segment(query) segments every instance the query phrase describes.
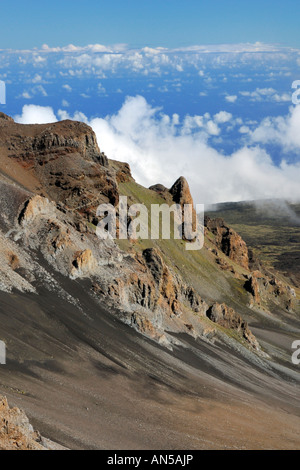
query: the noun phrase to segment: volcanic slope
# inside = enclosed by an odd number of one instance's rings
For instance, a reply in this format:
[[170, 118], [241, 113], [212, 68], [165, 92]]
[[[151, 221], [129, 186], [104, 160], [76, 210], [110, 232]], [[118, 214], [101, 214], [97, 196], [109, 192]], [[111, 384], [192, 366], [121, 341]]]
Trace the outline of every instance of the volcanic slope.
[[205, 218], [205, 247], [199, 251], [187, 251], [185, 240], [100, 240], [95, 232], [98, 221], [96, 210], [100, 202], [109, 202], [117, 207], [120, 196], [127, 196], [129, 204], [140, 201], [146, 205], [176, 202], [181, 205], [192, 201], [188, 184], [181, 176], [169, 190], [161, 185], [145, 189], [134, 181], [127, 164], [109, 160], [99, 148], [93, 130], [84, 124], [70, 121], [40, 126], [19, 125], [2, 113], [0, 117], [0, 189], [2, 209], [0, 220], [0, 338], [7, 346], [7, 365], [1, 366], [0, 394], [7, 397], [10, 405], [24, 409], [34, 427], [44, 436], [68, 448], [85, 449], [160, 449], [299, 448], [299, 370], [291, 361], [291, 343], [300, 336], [298, 292], [283, 278], [255, 264], [246, 244], [238, 234], [223, 221]]

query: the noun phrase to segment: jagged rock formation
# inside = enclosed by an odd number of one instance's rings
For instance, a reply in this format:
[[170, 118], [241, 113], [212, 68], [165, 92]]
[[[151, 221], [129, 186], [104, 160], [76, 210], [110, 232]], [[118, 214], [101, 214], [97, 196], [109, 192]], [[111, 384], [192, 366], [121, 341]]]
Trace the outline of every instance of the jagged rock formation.
[[273, 276], [271, 277], [267, 276], [259, 271], [255, 271], [248, 275], [247, 281], [245, 283], [245, 289], [251, 294], [254, 303], [260, 305], [269, 298], [275, 303], [281, 306], [288, 311], [293, 311], [294, 307], [295, 309], [296, 294], [294, 289], [280, 281]]
[[[160, 184], [153, 185], [149, 189], [158, 193], [169, 205], [176, 204], [180, 206], [182, 211], [181, 216], [182, 227], [180, 229], [183, 239], [192, 241], [194, 237], [192, 232], [195, 232], [197, 224], [197, 217], [192, 196], [190, 190], [187, 180], [181, 175], [176, 181], [170, 189], [168, 189], [164, 186]], [[184, 210], [186, 204], [186, 206], [190, 205], [192, 209], [191, 212], [191, 218], [186, 225], [185, 230], [184, 228], [185, 214]]]
[[[250, 347], [259, 350], [246, 324], [232, 308], [224, 304], [217, 321], [215, 315], [219, 307], [204, 298], [166, 258], [158, 245], [141, 250], [131, 249], [125, 252], [112, 240], [99, 240], [91, 223], [97, 224], [96, 207], [101, 202], [119, 203], [119, 184], [134, 183], [128, 164], [108, 160], [100, 151], [93, 130], [84, 124], [68, 121], [47, 125], [19, 125], [2, 115], [0, 130], [1, 163], [9, 161], [18, 165], [19, 171], [15, 175], [23, 181], [18, 186], [13, 182], [9, 174], [2, 171], [3, 188], [13, 203], [0, 218], [0, 224], [11, 236], [5, 236], [7, 248], [3, 252], [1, 287], [9, 292], [14, 288], [29, 292], [36, 292], [36, 281], [43, 279], [50, 285], [56, 285], [55, 279], [41, 267], [34, 253], [39, 252], [45, 261], [56, 271], [74, 280], [84, 279], [92, 281], [91, 293], [99, 302], [104, 297], [111, 306], [119, 309], [124, 320], [145, 334], [165, 342], [172, 341], [167, 332], [186, 332], [196, 337], [203, 335], [207, 328], [207, 319], [211, 320], [211, 330], [217, 332], [215, 324], [234, 331], [246, 338]], [[218, 249], [231, 261], [240, 266], [249, 273], [249, 256], [246, 244], [236, 232], [226, 225], [223, 220], [206, 218], [205, 227], [214, 237], [216, 260], [220, 270], [238, 277], [234, 267], [218, 254]], [[158, 193], [170, 204], [178, 204], [183, 208], [187, 203], [193, 206], [193, 229], [196, 215], [188, 183], [184, 177], [180, 177], [168, 191], [163, 185], [155, 185], [149, 189]], [[260, 304], [259, 289], [255, 279], [252, 275], [244, 286], [253, 295], [255, 303]], [[269, 288], [279, 296], [284, 295], [277, 285]], [[22, 253], [19, 247], [20, 241], [24, 249]], [[32, 181], [36, 181], [38, 186], [32, 186]]]
[[208, 309], [207, 314], [208, 318], [212, 321], [216, 323], [225, 328], [233, 330], [239, 335], [243, 338], [256, 350], [260, 350], [260, 347], [256, 339], [250, 330], [248, 326], [247, 322], [244, 321], [240, 315], [236, 313], [233, 309], [224, 304], [215, 303], [213, 306]]
[[259, 272], [254, 272], [250, 275], [249, 275], [244, 287], [253, 297], [254, 302], [258, 304], [260, 304], [260, 291], [258, 279], [259, 277], [263, 278]]
[[211, 232], [215, 235], [215, 242], [217, 247], [227, 256], [233, 261], [240, 265], [246, 269], [249, 269], [249, 256], [248, 249], [246, 243], [242, 239], [234, 230], [227, 226], [223, 219], [218, 218], [216, 219], [212, 219], [206, 216], [205, 219], [205, 227]]
[[[247, 246], [243, 239], [233, 230], [225, 224], [224, 220], [220, 218], [215, 219], [205, 216], [205, 226], [207, 231], [211, 232], [214, 236], [213, 244], [217, 247], [211, 250], [216, 257], [216, 262], [223, 271], [229, 271], [236, 275], [236, 269], [227, 260], [219, 256], [218, 249], [231, 260], [246, 270], [246, 280], [244, 284], [245, 290], [251, 294], [251, 299], [250, 306], [255, 305], [260, 306], [272, 302], [291, 312], [295, 307], [295, 291], [290, 286], [270, 275], [263, 267], [260, 261], [254, 254], [252, 250], [248, 250]], [[262, 270], [257, 269], [251, 270], [254, 268], [261, 268]]]
[[179, 204], [183, 207], [185, 204], [189, 204], [193, 205], [193, 200], [190, 191], [189, 186], [185, 178], [184, 177], [180, 177], [174, 184], [169, 191], [172, 196], [173, 201], [178, 204]]
[[68, 207], [86, 215], [92, 222], [94, 215], [94, 210], [102, 202], [109, 202], [115, 205], [118, 203], [118, 193], [116, 177], [116, 173], [108, 164], [108, 159], [99, 149], [93, 130], [85, 124], [71, 121], [65, 121], [48, 125], [31, 125], [25, 126], [3, 117], [0, 121], [0, 148], [1, 156], [0, 169], [8, 171], [7, 175], [17, 181], [25, 188], [55, 201], [64, 203]]
[[131, 172], [130, 166], [126, 163], [120, 162], [113, 160], [109, 160], [109, 166], [115, 170], [116, 179], [117, 183], [123, 183], [131, 181], [134, 181], [132, 177]]

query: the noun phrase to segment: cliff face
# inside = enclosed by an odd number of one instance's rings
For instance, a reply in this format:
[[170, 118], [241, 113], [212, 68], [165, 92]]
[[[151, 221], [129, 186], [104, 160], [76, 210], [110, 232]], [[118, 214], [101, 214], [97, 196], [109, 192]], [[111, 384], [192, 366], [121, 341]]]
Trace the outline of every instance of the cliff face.
[[48, 125], [32, 125], [24, 126], [2, 117], [0, 121], [0, 145], [1, 159], [0, 168], [23, 187], [33, 192], [49, 198], [57, 202], [62, 202], [69, 208], [84, 214], [92, 221], [94, 209], [102, 202], [118, 203], [118, 191], [115, 171], [109, 167], [107, 158], [99, 149], [94, 132], [90, 127], [82, 123], [70, 121], [65, 121]]
[[[15, 178], [1, 170], [3, 202], [9, 210], [0, 216], [0, 225], [9, 236], [0, 234], [2, 246], [1, 285], [3, 290], [10, 292], [15, 288], [21, 291], [37, 292], [36, 285], [40, 281], [57, 286], [55, 276], [49, 274], [36, 258], [37, 251], [54, 270], [73, 280], [88, 280], [91, 284], [87, 294], [118, 309], [123, 320], [145, 334], [171, 347], [172, 339], [168, 332], [183, 332], [196, 337], [224, 334], [218, 329], [218, 325], [228, 330], [234, 330], [244, 345], [256, 351], [261, 350], [247, 324], [236, 310], [236, 305], [216, 304], [221, 294], [216, 287], [214, 295], [206, 296], [206, 291], [201, 282], [195, 280], [194, 271], [203, 272], [203, 261], [187, 257], [181, 242], [165, 242], [169, 245], [148, 241], [148, 248], [137, 242], [128, 243], [126, 249], [112, 240], [99, 240], [95, 234], [96, 208], [101, 202], [109, 202], [116, 205], [121, 194], [127, 191], [131, 202], [145, 202], [138, 197], [139, 186], [134, 182], [128, 165], [109, 160], [100, 152], [93, 130], [84, 124], [68, 121], [47, 125], [19, 125], [4, 115], [0, 118], [0, 147], [2, 167], [12, 161]], [[254, 304], [259, 304], [262, 290], [255, 276], [250, 274], [248, 249], [241, 237], [222, 220], [205, 218], [206, 232], [212, 235], [216, 253], [220, 250], [226, 258], [217, 257], [220, 280], [225, 270], [233, 278], [240, 277], [241, 287], [253, 296]], [[182, 207], [193, 202], [187, 181], [181, 176], [169, 190], [159, 184], [143, 192], [143, 198], [153, 198], [154, 202], [167, 201], [170, 205], [176, 203]], [[269, 281], [269, 294], [284, 295]], [[238, 275], [231, 262], [240, 267], [242, 271]], [[186, 269], [183, 257], [190, 263]], [[39, 182], [36, 187], [32, 187], [32, 181]], [[208, 258], [208, 268], [214, 262]], [[193, 207], [194, 223], [197, 216]], [[289, 310], [295, 305], [290, 301]]]
[[221, 251], [233, 261], [240, 265], [245, 269], [249, 269], [249, 256], [248, 249], [246, 244], [238, 234], [232, 229], [225, 224], [224, 220], [218, 218], [216, 219], [210, 219], [209, 217], [205, 217], [205, 225], [207, 229], [215, 235], [215, 239], [216, 245]]

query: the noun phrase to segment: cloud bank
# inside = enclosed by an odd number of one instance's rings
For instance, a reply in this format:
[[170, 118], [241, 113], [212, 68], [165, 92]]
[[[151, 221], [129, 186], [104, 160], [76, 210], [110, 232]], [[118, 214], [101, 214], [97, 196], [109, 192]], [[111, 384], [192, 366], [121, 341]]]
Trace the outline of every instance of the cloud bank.
[[252, 133], [247, 134], [248, 141], [238, 150], [230, 155], [225, 155], [213, 148], [213, 139], [221, 136], [225, 125], [229, 125], [235, 120], [231, 114], [223, 110], [211, 117], [208, 113], [202, 116], [185, 116], [181, 120], [177, 113], [169, 117], [158, 108], [153, 107], [141, 96], [127, 98], [121, 108], [116, 114], [90, 120], [83, 114], [79, 112], [70, 117], [66, 111], [59, 110], [56, 117], [52, 108], [29, 105], [24, 105], [22, 115], [16, 117], [17, 121], [23, 123], [42, 123], [69, 118], [83, 121], [89, 124], [95, 131], [101, 150], [105, 152], [109, 158], [127, 162], [131, 165], [133, 175], [138, 183], [149, 186], [158, 182], [170, 187], [179, 176], [183, 175], [188, 179], [195, 202], [208, 204], [212, 203], [270, 198], [282, 198], [290, 200], [300, 200], [300, 162], [288, 164], [284, 159], [279, 166], [275, 165], [263, 145], [274, 140], [287, 151], [291, 148], [300, 150], [299, 128], [300, 124], [300, 105], [290, 109], [289, 116], [264, 119]]

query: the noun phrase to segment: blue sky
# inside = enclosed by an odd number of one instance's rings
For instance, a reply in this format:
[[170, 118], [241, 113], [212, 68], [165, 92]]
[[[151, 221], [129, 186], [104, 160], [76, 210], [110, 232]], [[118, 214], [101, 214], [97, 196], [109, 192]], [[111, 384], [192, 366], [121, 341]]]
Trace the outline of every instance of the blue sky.
[[293, 0], [158, 0], [84, 0], [53, 0], [49, 2], [37, 0], [10, 0], [10, 2], [1, 2], [0, 21], [1, 40], [0, 48], [31, 48], [45, 43], [51, 46], [61, 46], [69, 44], [84, 45], [97, 43], [106, 44], [126, 43], [132, 46], [140, 47], [145, 45], [154, 46], [176, 47], [194, 44], [206, 44], [252, 42], [278, 43], [294, 47], [300, 47], [299, 23], [300, 11], [300, 2]]

